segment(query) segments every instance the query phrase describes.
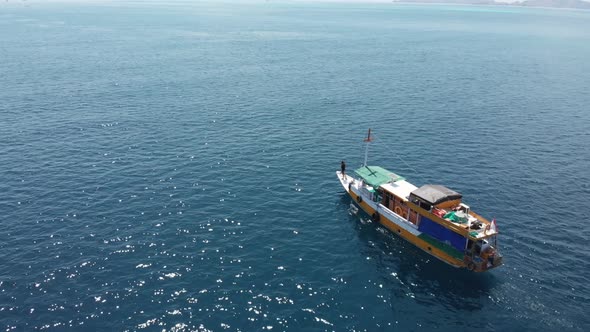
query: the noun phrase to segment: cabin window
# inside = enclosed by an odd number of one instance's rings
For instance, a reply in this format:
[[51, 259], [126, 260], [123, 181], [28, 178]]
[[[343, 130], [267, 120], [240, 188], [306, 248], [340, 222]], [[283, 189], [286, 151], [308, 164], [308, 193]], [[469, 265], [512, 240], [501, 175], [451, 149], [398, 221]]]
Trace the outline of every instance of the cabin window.
[[[409, 210], [408, 219], [408, 221], [417, 226], [418, 226], [420, 219], [420, 215], [414, 211], [413, 210]], [[406, 210], [407, 212], [407, 207]]]
[[419, 201], [418, 204], [419, 202], [418, 206], [428, 211], [430, 211], [432, 207], [430, 204], [423, 202]]
[[411, 202], [415, 204], [421, 208], [426, 210], [429, 211], [431, 210], [432, 206], [432, 205], [421, 200], [415, 197], [411, 197]]

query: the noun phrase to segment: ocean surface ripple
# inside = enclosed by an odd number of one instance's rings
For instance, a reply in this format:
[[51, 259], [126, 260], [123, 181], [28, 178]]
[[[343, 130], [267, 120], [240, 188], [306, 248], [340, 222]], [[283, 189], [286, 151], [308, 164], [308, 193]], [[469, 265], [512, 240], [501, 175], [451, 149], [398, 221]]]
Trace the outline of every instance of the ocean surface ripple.
[[[0, 4], [0, 251], [0, 329], [13, 330], [320, 331], [588, 331], [590, 301], [588, 236], [590, 227], [581, 208], [590, 200], [590, 93], [590, 12], [523, 8], [255, 2], [236, 4], [201, 2], [150, 3], [97, 1], [81, 4], [68, 3], [8, 2]], [[362, 163], [362, 137], [370, 126], [375, 133], [370, 162], [394, 170], [415, 184], [440, 183], [461, 192], [474, 211], [498, 222], [506, 265], [484, 275], [452, 269], [369, 221], [367, 216], [348, 214], [349, 202], [333, 173], [344, 158], [352, 169]]]

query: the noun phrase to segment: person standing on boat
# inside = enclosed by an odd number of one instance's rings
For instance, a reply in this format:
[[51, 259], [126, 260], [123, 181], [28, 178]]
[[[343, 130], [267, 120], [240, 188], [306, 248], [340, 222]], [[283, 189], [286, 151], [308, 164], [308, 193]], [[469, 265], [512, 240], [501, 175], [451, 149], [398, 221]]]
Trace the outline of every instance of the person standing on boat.
[[346, 165], [343, 159], [341, 162], [341, 174], [344, 180], [345, 179], [346, 179], [345, 173]]

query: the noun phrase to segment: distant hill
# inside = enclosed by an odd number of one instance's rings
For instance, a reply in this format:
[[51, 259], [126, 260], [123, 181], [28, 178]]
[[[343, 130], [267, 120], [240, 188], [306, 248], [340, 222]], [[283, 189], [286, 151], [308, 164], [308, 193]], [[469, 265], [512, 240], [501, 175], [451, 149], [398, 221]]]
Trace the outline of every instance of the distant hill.
[[590, 2], [583, 1], [579, 0], [527, 0], [521, 3], [514, 3], [513, 5], [525, 6], [530, 7], [541, 7], [562, 8], [588, 9], [590, 9]]
[[563, 8], [582, 9], [590, 9], [590, 2], [579, 0], [525, 0], [521, 2], [505, 3], [507, 2], [498, 2], [494, 0], [398, 0], [400, 1], [394, 0], [394, 2], [419, 3], [463, 4], [482, 5], [516, 6], [533, 7]]
[[498, 3], [493, 0], [395, 0], [392, 2], [413, 3], [422, 3], [445, 4], [464, 4], [485, 5], [489, 5], [504, 4], [502, 3]]
[[504, 3], [498, 3], [493, 0], [394, 0], [391, 2], [410, 3], [420, 3], [443, 4], [463, 4], [484, 5], [501, 5]]

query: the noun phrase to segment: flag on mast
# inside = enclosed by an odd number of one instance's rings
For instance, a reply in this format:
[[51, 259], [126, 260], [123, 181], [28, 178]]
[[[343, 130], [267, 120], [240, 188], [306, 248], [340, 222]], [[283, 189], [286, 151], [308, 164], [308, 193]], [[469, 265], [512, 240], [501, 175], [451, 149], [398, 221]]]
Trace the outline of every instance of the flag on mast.
[[497, 233], [497, 227], [495, 218], [493, 218], [491, 222], [491, 224], [490, 228], [491, 232], [496, 233]]
[[368, 134], [366, 140], [365, 138], [364, 142], [368, 142], [367, 143], [372, 141], [371, 134], [371, 130], [369, 127], [368, 132]]

